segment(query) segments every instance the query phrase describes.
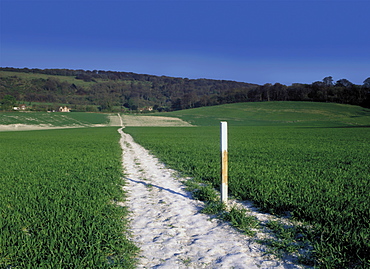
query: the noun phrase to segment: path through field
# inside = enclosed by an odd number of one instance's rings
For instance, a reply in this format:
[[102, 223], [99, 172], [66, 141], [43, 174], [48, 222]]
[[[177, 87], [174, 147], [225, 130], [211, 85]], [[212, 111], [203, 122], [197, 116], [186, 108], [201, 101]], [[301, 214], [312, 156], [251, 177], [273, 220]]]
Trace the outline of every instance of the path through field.
[[134, 241], [142, 250], [139, 256], [138, 268], [261, 268], [302, 268], [293, 264], [270, 259], [264, 252], [260, 245], [255, 243], [246, 236], [236, 231], [227, 224], [210, 218], [206, 215], [199, 213], [200, 202], [192, 199], [184, 189], [181, 179], [177, 177], [175, 171], [168, 169], [145, 149], [133, 141], [132, 137], [119, 129], [122, 137], [120, 142], [123, 150], [123, 164], [127, 183], [125, 187], [128, 197], [126, 204], [131, 212], [131, 228]]

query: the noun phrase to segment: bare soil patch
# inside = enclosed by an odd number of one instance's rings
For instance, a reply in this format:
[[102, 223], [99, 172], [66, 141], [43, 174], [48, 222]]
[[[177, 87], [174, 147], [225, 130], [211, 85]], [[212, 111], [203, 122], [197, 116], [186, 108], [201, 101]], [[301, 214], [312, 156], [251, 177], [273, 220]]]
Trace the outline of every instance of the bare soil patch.
[[171, 117], [153, 116], [142, 116], [126, 115], [122, 115], [122, 118], [123, 126], [179, 126], [177, 127], [184, 126], [192, 126], [191, 124], [184, 121], [178, 118]]
[[77, 128], [90, 127], [119, 126], [159, 126], [168, 127], [175, 126], [173, 127], [188, 126], [192, 126], [192, 125], [178, 118], [169, 117], [153, 116], [144, 116], [128, 115], [112, 114], [108, 116], [109, 120], [109, 124], [89, 124], [91, 125], [83, 124], [72, 124], [68, 126], [54, 126], [47, 124], [36, 124], [32, 125], [22, 124], [18, 124], [0, 125], [0, 131], [21, 131], [54, 129]]
[[52, 126], [45, 124], [36, 125], [16, 124], [11, 124], [9, 125], [0, 125], [0, 132], [3, 131], [22, 131], [39, 130], [54, 129], [58, 129], [73, 128], [84, 127], [82, 126], [73, 125], [69, 126]]

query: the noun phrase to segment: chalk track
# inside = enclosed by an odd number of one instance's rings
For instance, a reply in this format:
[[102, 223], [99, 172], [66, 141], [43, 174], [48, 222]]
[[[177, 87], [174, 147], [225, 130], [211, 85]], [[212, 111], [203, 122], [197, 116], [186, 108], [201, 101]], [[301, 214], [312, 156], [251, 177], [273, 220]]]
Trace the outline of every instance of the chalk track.
[[138, 268], [264, 268], [302, 268], [294, 264], [270, 259], [261, 246], [253, 242], [249, 237], [238, 232], [228, 225], [206, 215], [199, 213], [201, 202], [192, 199], [190, 194], [186, 192], [180, 178], [176, 176], [175, 171], [168, 169], [145, 149], [134, 141], [132, 137], [119, 129], [121, 136], [120, 144], [123, 150], [123, 165], [127, 183], [125, 187], [128, 197], [126, 205], [132, 213], [130, 217], [130, 224], [134, 242], [142, 249], [138, 259]]

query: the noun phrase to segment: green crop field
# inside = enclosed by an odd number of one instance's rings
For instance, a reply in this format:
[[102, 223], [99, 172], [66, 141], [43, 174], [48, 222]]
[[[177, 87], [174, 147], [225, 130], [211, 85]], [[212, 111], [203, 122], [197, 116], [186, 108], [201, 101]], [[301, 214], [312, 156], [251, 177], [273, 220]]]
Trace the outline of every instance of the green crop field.
[[[134, 139], [148, 149], [170, 166], [218, 189], [220, 169], [219, 134], [219, 121], [226, 120], [229, 124], [229, 190], [232, 197], [243, 200], [251, 200], [264, 211], [276, 214], [287, 214], [311, 227], [312, 255], [315, 266], [323, 268], [369, 268], [370, 236], [370, 110], [355, 106], [334, 104], [299, 102], [267, 102], [263, 103], [244, 103], [187, 110], [160, 114], [164, 116], [179, 117], [199, 127], [126, 127], [125, 131], [133, 135]], [[125, 198], [120, 187], [122, 183], [121, 150], [118, 142], [119, 134], [114, 127], [0, 133], [0, 206], [1, 210], [0, 227], [0, 268], [133, 268], [137, 248], [125, 237], [127, 209], [116, 205]], [[0, 125], [19, 124], [62, 126], [105, 124], [109, 122], [107, 115], [90, 113], [34, 113], [12, 112], [0, 114]]]
[[[175, 114], [198, 125], [214, 125], [221, 120], [229, 119], [229, 191], [234, 198], [254, 201], [262, 210], [277, 214], [291, 214], [294, 219], [306, 222], [312, 227], [313, 256], [318, 267], [327, 268], [368, 268], [370, 264], [370, 156], [370, 110], [357, 107], [309, 103], [303, 104], [290, 102], [286, 103], [271, 103], [237, 104], [175, 112]], [[124, 130], [132, 135], [136, 141], [151, 151], [171, 167], [204, 182], [208, 182], [218, 189], [220, 182], [219, 126], [203, 126], [195, 128], [182, 127], [170, 128], [129, 127]], [[315, 108], [316, 112], [306, 109]], [[287, 116], [287, 121], [282, 120]]]
[[220, 120], [227, 120], [231, 125], [250, 126], [321, 126], [325, 127], [338, 126], [370, 126], [370, 109], [355, 106], [329, 103], [301, 102], [248, 102], [246, 103], [229, 104], [210, 107], [203, 107], [194, 109], [184, 110], [166, 113], [156, 113], [155, 115], [178, 117], [195, 125], [204, 126], [218, 126]]
[[80, 112], [60, 113], [36, 112], [0, 112], [0, 125], [21, 124], [32, 125], [36, 125], [45, 124], [51, 126], [61, 126], [82, 125], [82, 126], [94, 124], [108, 124], [109, 120], [107, 114], [91, 113]]
[[125, 237], [127, 209], [116, 204], [123, 200], [121, 154], [117, 128], [109, 127], [106, 128], [92, 128], [0, 133], [0, 161], [1, 165], [0, 180], [0, 228], [0, 268], [133, 268], [133, 257], [138, 249]]

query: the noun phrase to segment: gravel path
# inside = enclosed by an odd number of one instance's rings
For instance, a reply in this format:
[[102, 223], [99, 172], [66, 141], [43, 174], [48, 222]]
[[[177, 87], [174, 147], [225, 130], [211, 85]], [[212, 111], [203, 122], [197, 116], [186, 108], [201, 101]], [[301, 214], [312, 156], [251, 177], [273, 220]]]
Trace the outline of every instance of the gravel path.
[[176, 175], [175, 171], [168, 169], [145, 149], [133, 141], [132, 137], [119, 129], [122, 137], [120, 142], [123, 150], [123, 163], [127, 184], [125, 188], [128, 194], [128, 199], [126, 203], [131, 212], [131, 223], [133, 240], [142, 250], [139, 256], [138, 268], [252, 268], [302, 268], [293, 264], [269, 259], [258, 244], [254, 243], [249, 237], [236, 231], [227, 224], [214, 219], [210, 220], [209, 216], [199, 213], [201, 202], [192, 199]]

